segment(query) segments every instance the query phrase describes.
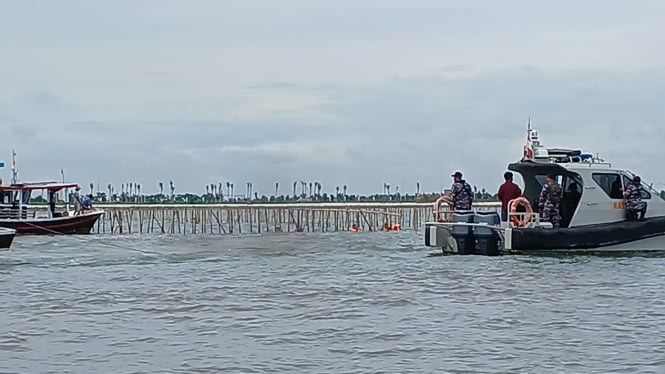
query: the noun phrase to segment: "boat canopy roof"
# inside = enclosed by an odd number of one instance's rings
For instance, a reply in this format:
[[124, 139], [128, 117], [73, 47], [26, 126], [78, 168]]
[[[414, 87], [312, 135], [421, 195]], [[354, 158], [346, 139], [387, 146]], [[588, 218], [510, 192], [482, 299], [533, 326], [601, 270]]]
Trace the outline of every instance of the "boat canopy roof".
[[8, 185], [0, 185], [0, 191], [30, 191], [39, 190], [58, 191], [67, 188], [72, 188], [81, 187], [75, 183], [65, 183], [43, 182], [35, 182], [33, 183], [23, 183]]
[[512, 163], [508, 165], [508, 170], [515, 171], [523, 175], [526, 174], [547, 174], [549, 173], [557, 175], [561, 175], [566, 173], [567, 169], [560, 164], [556, 163], [545, 163], [537, 162], [530, 160], [523, 161]]

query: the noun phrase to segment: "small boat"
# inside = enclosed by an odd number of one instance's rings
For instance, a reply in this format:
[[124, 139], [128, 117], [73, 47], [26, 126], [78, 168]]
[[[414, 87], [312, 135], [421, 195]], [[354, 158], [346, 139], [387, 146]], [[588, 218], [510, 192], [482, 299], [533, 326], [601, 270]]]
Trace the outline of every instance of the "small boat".
[[0, 227], [0, 249], [6, 249], [10, 248], [14, 238], [16, 234], [16, 230], [4, 228]]
[[[493, 255], [553, 252], [561, 253], [602, 252], [665, 251], [665, 198], [651, 186], [641, 182], [641, 197], [648, 205], [645, 220], [627, 220], [623, 190], [632, 180], [635, 174], [627, 170], [615, 167], [596, 156], [574, 149], [545, 148], [540, 142], [537, 132], [528, 125], [527, 142], [524, 148], [524, 156], [520, 161], [508, 164], [508, 169], [521, 175], [524, 182], [523, 197], [511, 201], [509, 207], [509, 220], [502, 223], [497, 211], [455, 211], [446, 221], [437, 219], [426, 223], [425, 242], [426, 246], [442, 248], [444, 253]], [[554, 175], [564, 191], [560, 204], [560, 226], [555, 228], [550, 222], [542, 222], [539, 213], [533, 211], [532, 206], [536, 206], [547, 174]], [[435, 205], [435, 219], [442, 216], [441, 208], [448, 200], [440, 198]], [[521, 212], [517, 206], [523, 206], [525, 211]]]
[[[66, 207], [63, 211], [57, 212], [55, 204], [55, 196], [57, 192], [66, 189], [73, 189], [80, 188], [76, 183], [37, 182], [35, 183], [19, 183], [8, 185], [0, 185], [0, 227], [12, 229], [21, 234], [89, 234], [97, 220], [104, 214], [103, 210], [90, 209], [73, 212]], [[46, 208], [28, 205], [33, 191], [47, 191], [49, 204]]]

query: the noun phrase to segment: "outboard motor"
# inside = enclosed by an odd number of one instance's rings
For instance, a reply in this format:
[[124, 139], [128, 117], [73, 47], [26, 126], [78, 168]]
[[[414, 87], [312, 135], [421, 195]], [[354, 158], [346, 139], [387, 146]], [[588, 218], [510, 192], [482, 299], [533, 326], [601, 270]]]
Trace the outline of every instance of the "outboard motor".
[[473, 233], [475, 240], [475, 245], [474, 250], [476, 254], [482, 255], [493, 256], [500, 255], [499, 246], [499, 242], [500, 238], [498, 233], [496, 231], [495, 226], [500, 225], [500, 218], [498, 212], [476, 212], [474, 219], [475, 223], [487, 223], [487, 227], [480, 225], [473, 228]]
[[[473, 254], [474, 252], [475, 241], [473, 235], [473, 230], [471, 226], [452, 225], [452, 233], [451, 233], [457, 244], [458, 254], [462, 255]], [[456, 223], [473, 223], [474, 219], [474, 211], [453, 211], [451, 222]]]

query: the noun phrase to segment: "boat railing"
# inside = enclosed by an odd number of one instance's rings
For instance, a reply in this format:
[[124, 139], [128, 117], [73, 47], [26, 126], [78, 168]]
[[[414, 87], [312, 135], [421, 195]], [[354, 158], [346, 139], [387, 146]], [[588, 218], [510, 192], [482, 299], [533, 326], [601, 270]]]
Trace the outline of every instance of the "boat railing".
[[[643, 188], [648, 191], [652, 194], [657, 194], [655, 195], [661, 196], [661, 191], [659, 191], [654, 187], [655, 183], [653, 182], [648, 183], [644, 180], [642, 179], [641, 183]], [[629, 170], [625, 170], [625, 172], [629, 175], [631, 179], [638, 175], [637, 174]]]
[[581, 162], [576, 164], [577, 165], [585, 165], [591, 168], [592, 167], [597, 166], [601, 166], [609, 168], [612, 168], [612, 163], [608, 162]]
[[[451, 222], [452, 216], [456, 211], [446, 204], [441, 204], [435, 203], [435, 206], [432, 212], [434, 220], [440, 222]], [[473, 204], [471, 211], [476, 212], [500, 212], [501, 202], [478, 202]]]
[[660, 191], [656, 190], [654, 187], [654, 183], [652, 182], [648, 184], [644, 183], [643, 186], [643, 187], [647, 187], [646, 188], [649, 192], [653, 194], [660, 195]]
[[509, 214], [507, 225], [512, 228], [522, 228], [543, 227], [547, 226], [541, 221], [539, 212], [513, 212]]
[[[503, 228], [551, 228], [553, 224], [541, 221], [540, 213], [536, 212], [515, 212], [510, 214], [507, 221], [501, 221], [499, 225]], [[441, 215], [441, 219], [437, 222], [441, 224], [449, 225], [470, 226], [487, 225], [487, 223], [479, 222], [470, 223], [460, 222], [452, 222], [451, 217], [453, 213], [452, 211]], [[481, 212], [492, 211], [492, 209], [474, 209], [473, 212]], [[513, 216], [517, 220], [518, 224], [513, 221]]]
[[28, 212], [24, 209], [21, 209], [17, 207], [4, 207], [0, 208], [0, 219], [27, 219]]
[[525, 197], [519, 197], [518, 198], [510, 200], [507, 208], [509, 212], [508, 217], [508, 221], [503, 226], [514, 228], [551, 227], [551, 223], [547, 222], [541, 222], [540, 216], [540, 212], [533, 210], [531, 205]]

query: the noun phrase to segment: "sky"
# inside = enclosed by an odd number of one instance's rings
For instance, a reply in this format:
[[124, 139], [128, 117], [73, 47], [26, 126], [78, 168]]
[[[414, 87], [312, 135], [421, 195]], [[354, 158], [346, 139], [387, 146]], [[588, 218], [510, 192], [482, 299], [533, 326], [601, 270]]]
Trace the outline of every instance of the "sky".
[[[258, 194], [273, 194], [278, 181], [280, 194], [291, 194], [293, 181], [320, 182], [325, 193], [347, 184], [349, 194], [382, 193], [384, 182], [404, 193], [414, 193], [418, 182], [422, 192], [439, 192], [451, 185], [450, 173], [460, 169], [469, 183], [495, 193], [507, 164], [521, 158], [528, 117], [547, 147], [577, 147], [642, 175], [644, 180], [665, 189], [661, 147], [665, 144], [665, 23], [665, 1], [541, 1], [356, 0], [339, 2], [308, 0], [258, 1], [164, 0], [125, 1], [72, 0], [46, 1], [0, 1], [0, 104], [1, 160], [9, 165], [14, 148], [21, 181], [62, 180], [61, 169], [67, 181], [119, 188], [122, 183], [140, 183], [144, 193], [159, 193], [158, 183], [173, 180], [177, 193], [204, 193], [206, 185], [233, 182], [237, 193], [244, 193], [249, 180]], [[4, 182], [12, 175], [8, 167], [0, 170]]]

